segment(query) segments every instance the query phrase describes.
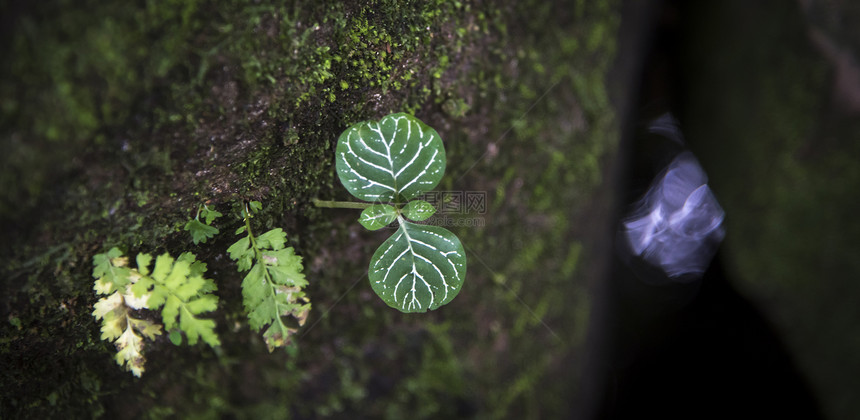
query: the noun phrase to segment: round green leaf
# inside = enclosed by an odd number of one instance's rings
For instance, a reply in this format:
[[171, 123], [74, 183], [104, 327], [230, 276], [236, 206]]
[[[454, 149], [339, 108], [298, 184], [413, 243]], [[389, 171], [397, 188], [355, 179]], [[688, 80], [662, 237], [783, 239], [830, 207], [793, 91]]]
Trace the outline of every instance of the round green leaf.
[[431, 204], [422, 200], [413, 200], [403, 207], [402, 212], [408, 218], [415, 221], [422, 221], [427, 219], [433, 215], [436, 211], [435, 207]]
[[385, 204], [378, 204], [369, 207], [363, 210], [360, 216], [359, 221], [363, 226], [369, 230], [377, 230], [388, 225], [396, 219], [397, 213], [393, 206]]
[[169, 339], [174, 345], [178, 346], [182, 344], [182, 334], [180, 330], [174, 330], [169, 333]]
[[424, 312], [435, 309], [450, 302], [460, 291], [466, 274], [466, 259], [464, 250], [458, 238], [451, 232], [441, 227], [415, 224], [399, 218], [400, 228], [378, 248], [371, 261], [369, 269], [369, 277], [372, 288], [388, 305], [404, 312]]
[[344, 186], [351, 194], [360, 199], [373, 202], [408, 200], [434, 188], [440, 181], [444, 173], [446, 162], [444, 146], [437, 132], [413, 116], [405, 113], [387, 115], [379, 121], [367, 121], [358, 123], [350, 127], [341, 134], [336, 149], [336, 166], [339, 178]]

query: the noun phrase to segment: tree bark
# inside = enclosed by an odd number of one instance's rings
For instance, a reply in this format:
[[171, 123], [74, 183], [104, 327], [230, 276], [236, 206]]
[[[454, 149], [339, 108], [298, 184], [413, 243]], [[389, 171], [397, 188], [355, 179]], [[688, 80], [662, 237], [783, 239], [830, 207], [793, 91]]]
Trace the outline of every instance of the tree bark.
[[[2, 249], [0, 368], [3, 418], [132, 416], [137, 417], [318, 417], [360, 412], [366, 417], [566, 416], [577, 385], [580, 353], [589, 312], [583, 253], [584, 216], [601, 178], [604, 159], [615, 150], [618, 130], [607, 87], [619, 18], [617, 2], [418, 2], [368, 1], [343, 4], [191, 1], [161, 5], [120, 2], [90, 2], [79, 9], [63, 1], [3, 5], [4, 34], [2, 78]], [[440, 188], [453, 203], [449, 219], [466, 247], [470, 266], [463, 291], [452, 303], [432, 313], [412, 317], [393, 310], [372, 294], [365, 275], [370, 257], [385, 237], [360, 229], [356, 210], [316, 208], [312, 200], [344, 200], [348, 197], [334, 175], [333, 156], [337, 136], [350, 124], [400, 111], [411, 112], [441, 133], [448, 153], [448, 170]], [[216, 282], [221, 303], [214, 316], [222, 346], [173, 346], [164, 335], [145, 344], [146, 370], [139, 380], [113, 363], [114, 346], [100, 339], [99, 326], [93, 317], [92, 256], [117, 246], [128, 255], [192, 252], [208, 265], [207, 276]], [[249, 329], [239, 289], [243, 277], [225, 254], [242, 222], [239, 211], [249, 199], [264, 203], [256, 222], [263, 228], [282, 227], [303, 260], [313, 311], [289, 348], [269, 354], [259, 334]], [[221, 232], [205, 244], [195, 244], [182, 228], [202, 203], [226, 215], [213, 223]], [[456, 201], [472, 192], [475, 208]], [[154, 320], [155, 314], [141, 310], [139, 316]]]

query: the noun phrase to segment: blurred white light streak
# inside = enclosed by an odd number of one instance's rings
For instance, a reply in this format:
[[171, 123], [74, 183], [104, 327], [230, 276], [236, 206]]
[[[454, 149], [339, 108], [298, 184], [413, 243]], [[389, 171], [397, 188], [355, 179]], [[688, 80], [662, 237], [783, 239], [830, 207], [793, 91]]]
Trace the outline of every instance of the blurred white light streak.
[[[660, 268], [671, 279], [691, 274], [700, 276], [707, 268], [725, 234], [722, 224], [725, 214], [707, 184], [707, 176], [691, 152], [683, 152], [677, 156], [652, 184], [649, 190], [637, 204], [635, 209], [624, 221], [624, 236], [632, 252], [652, 265]], [[672, 131], [666, 124], [665, 118], [659, 118], [652, 127], [652, 131], [663, 135], [672, 134], [672, 140], [679, 141], [681, 136], [676, 127]]]

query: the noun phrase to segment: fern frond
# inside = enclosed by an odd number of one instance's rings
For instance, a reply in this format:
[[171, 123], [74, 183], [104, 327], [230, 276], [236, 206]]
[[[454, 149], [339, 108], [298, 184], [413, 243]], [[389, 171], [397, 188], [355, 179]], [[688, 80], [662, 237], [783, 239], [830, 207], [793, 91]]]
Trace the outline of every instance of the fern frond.
[[190, 345], [201, 339], [211, 346], [219, 346], [220, 342], [214, 330], [215, 324], [213, 320], [197, 318], [201, 314], [217, 309], [217, 297], [211, 293], [215, 288], [214, 282], [203, 277], [205, 265], [195, 259], [193, 254], [185, 253], [176, 260], [166, 253], [156, 258], [155, 266], [150, 274], [151, 255], [143, 253], [136, 256], [137, 269], [128, 267], [128, 258], [122, 256], [122, 252], [115, 247], [106, 253], [94, 256], [94, 289], [97, 295], [107, 295], [94, 304], [93, 316], [102, 322], [101, 339], [113, 342], [117, 349], [116, 362], [139, 377], [144, 370], [143, 337], [153, 340], [162, 333], [162, 325], [132, 316], [132, 311], [142, 309], [161, 310], [162, 320], [168, 330], [177, 326], [187, 336]]
[[[265, 330], [263, 336], [270, 353], [274, 348], [285, 346], [290, 342], [290, 338], [298, 329], [286, 326], [282, 317], [293, 316], [300, 327], [305, 324], [311, 305], [303, 290], [307, 284], [302, 269], [301, 257], [296, 255], [292, 247], [284, 248], [287, 242], [286, 233], [280, 228], [273, 229], [255, 237], [252, 232], [250, 224], [251, 212], [246, 210], [245, 215], [246, 226], [237, 233], [248, 233], [227, 249], [231, 259], [237, 261], [239, 271], [248, 271], [242, 282], [244, 308], [248, 315], [250, 327], [256, 331]], [[252, 201], [251, 210], [259, 209], [259, 203], [255, 206]]]

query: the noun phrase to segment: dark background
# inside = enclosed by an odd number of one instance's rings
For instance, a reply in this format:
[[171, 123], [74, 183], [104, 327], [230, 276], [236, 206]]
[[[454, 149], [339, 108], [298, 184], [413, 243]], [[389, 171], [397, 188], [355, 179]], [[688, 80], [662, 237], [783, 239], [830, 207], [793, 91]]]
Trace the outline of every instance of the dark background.
[[726, 212], [727, 241], [700, 282], [654, 286], [654, 273], [616, 258], [606, 293], [609, 309], [603, 323], [617, 328], [609, 328], [599, 418], [631, 418], [648, 415], [664, 418], [850, 418], [850, 396], [857, 388], [851, 373], [858, 359], [848, 351], [858, 320], [845, 293], [855, 297], [857, 272], [849, 253], [857, 251], [851, 236], [858, 226], [851, 215], [857, 205], [857, 91], [857, 31], [847, 20], [856, 9], [846, 2], [667, 2], [658, 5], [650, 33], [631, 42], [645, 49], [638, 107], [628, 123], [628, 162], [621, 178], [621, 204], [634, 202], [679, 148], [670, 142], [645, 133], [649, 121], [667, 110], [679, 118], [689, 149], [695, 152], [710, 176], [711, 185]]

